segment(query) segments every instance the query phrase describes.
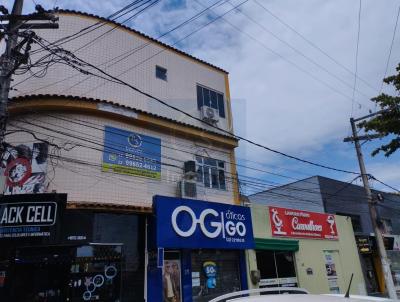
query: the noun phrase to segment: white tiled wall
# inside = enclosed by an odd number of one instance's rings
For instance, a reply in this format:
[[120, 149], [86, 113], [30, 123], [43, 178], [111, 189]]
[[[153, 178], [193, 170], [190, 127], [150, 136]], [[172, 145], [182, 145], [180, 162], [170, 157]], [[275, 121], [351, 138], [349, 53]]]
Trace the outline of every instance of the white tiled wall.
[[[86, 34], [60, 46], [70, 51], [80, 58], [103, 69], [107, 72], [142, 90], [151, 94], [199, 118], [201, 114], [197, 108], [196, 83], [197, 83], [221, 92], [226, 96], [225, 85], [225, 74], [220, 71], [163, 47], [127, 30], [106, 24]], [[80, 96], [112, 101], [202, 127], [209, 127], [185, 115], [168, 108], [129, 88], [91, 76], [87, 76], [63, 64], [52, 64], [44, 77], [30, 77], [30, 74], [15, 76], [13, 84], [17, 90], [12, 92], [12, 96], [17, 96], [33, 94], [58, 94]], [[99, 21], [98, 19], [75, 14], [60, 14], [59, 29], [36, 30], [37, 34], [52, 42], [77, 32], [83, 28]], [[168, 78], [166, 82], [155, 77], [155, 68], [156, 64], [167, 69]], [[221, 118], [217, 126], [230, 131], [229, 124], [226, 119]], [[32, 62], [48, 53], [44, 51], [32, 55]], [[119, 63], [115, 58], [128, 53], [130, 50], [130, 55]], [[99, 38], [89, 45], [82, 48], [85, 44], [98, 37]], [[100, 38], [99, 36], [112, 29], [114, 29]], [[228, 111], [225, 107], [226, 114], [228, 117]]]
[[[229, 150], [225, 150], [212, 145], [208, 142], [196, 142], [178, 137], [173, 134], [164, 134], [154, 130], [141, 128], [134, 125], [107, 119], [102, 117], [75, 114], [45, 113], [41, 115], [32, 114], [11, 119], [8, 131], [15, 129], [23, 129], [34, 132], [38, 137], [69, 150], [58, 151], [52, 147], [47, 172], [48, 191], [66, 192], [70, 201], [94, 202], [128, 204], [150, 206], [153, 195], [158, 194], [172, 196], [177, 196], [177, 182], [182, 179], [182, 169], [168, 166], [169, 164], [182, 167], [185, 160], [194, 160], [195, 154], [217, 158], [226, 162], [227, 190], [208, 189], [201, 186], [198, 187], [198, 199], [227, 203], [233, 203], [233, 196], [229, 161]], [[102, 154], [104, 139], [104, 124], [119, 128], [133, 131], [161, 139], [162, 164], [162, 171], [161, 180], [156, 180], [101, 171]], [[32, 141], [36, 141], [31, 134], [18, 132], [7, 137], [7, 142], [14, 145]], [[69, 159], [78, 160], [78, 162], [71, 163]]]

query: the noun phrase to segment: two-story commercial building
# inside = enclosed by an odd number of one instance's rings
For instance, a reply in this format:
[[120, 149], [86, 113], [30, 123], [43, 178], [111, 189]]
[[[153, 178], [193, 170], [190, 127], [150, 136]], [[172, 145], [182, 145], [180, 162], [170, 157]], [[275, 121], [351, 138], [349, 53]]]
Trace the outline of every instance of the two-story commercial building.
[[[9, 104], [10, 115], [7, 130], [7, 148], [2, 160], [2, 202], [0, 213], [0, 301], [93, 301], [202, 301], [234, 289], [246, 289], [247, 279], [240, 270], [244, 262], [243, 250], [249, 247], [247, 236], [251, 236], [250, 212], [234, 206], [239, 204], [234, 151], [238, 144], [236, 139], [213, 126], [233, 133], [228, 72], [123, 25], [94, 15], [73, 11], [59, 11], [59, 29], [50, 31], [36, 30], [38, 35], [128, 83], [147, 94], [140, 93], [129, 87], [88, 74], [59, 63], [46, 51], [35, 45], [31, 52], [31, 61], [35, 62], [46, 56], [54, 61], [14, 77], [12, 95]], [[152, 229], [166, 227], [171, 217], [164, 221], [156, 211], [174, 211], [172, 203], [184, 213], [176, 213], [174, 230], [181, 230], [183, 237], [193, 236], [190, 245], [176, 239], [171, 245], [162, 240], [163, 232], [152, 238]], [[201, 232], [212, 238], [224, 236], [216, 245], [199, 239], [196, 232], [200, 229], [199, 221], [209, 219], [210, 215], [221, 215], [233, 225], [213, 233]], [[194, 229], [185, 227], [189, 215]], [[198, 200], [207, 201], [191, 207], [188, 200], [194, 203]], [[162, 196], [153, 204], [153, 197], [157, 195]]]

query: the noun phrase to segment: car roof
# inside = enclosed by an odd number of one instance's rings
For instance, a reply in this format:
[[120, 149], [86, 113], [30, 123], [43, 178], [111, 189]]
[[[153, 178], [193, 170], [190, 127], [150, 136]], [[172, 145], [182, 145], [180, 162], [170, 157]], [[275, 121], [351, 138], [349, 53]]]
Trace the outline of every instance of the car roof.
[[[315, 295], [305, 294], [282, 294], [278, 295], [269, 295], [253, 296], [241, 298], [235, 298], [226, 301], [233, 302], [295, 302], [354, 302], [377, 301], [372, 297], [354, 297], [346, 298], [342, 296]], [[388, 302], [392, 300], [387, 299]]]

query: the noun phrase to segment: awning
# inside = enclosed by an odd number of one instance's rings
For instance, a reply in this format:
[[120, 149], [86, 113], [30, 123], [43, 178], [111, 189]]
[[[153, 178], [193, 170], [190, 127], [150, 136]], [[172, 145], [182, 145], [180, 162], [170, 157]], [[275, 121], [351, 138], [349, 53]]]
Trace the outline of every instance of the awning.
[[287, 251], [298, 251], [299, 249], [299, 241], [297, 240], [275, 239], [269, 238], [267, 239], [255, 238], [255, 248], [258, 249], [264, 250]]

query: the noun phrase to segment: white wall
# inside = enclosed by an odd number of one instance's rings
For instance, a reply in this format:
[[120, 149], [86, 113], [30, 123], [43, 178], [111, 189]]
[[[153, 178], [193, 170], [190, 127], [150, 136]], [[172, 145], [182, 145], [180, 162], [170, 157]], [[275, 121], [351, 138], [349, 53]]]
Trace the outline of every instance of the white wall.
[[[16, 129], [23, 129], [34, 132], [38, 138], [46, 140], [59, 146], [63, 146], [71, 151], [51, 149], [51, 158], [48, 162], [47, 174], [48, 192], [55, 190], [60, 193], [68, 193], [68, 200], [72, 201], [129, 204], [144, 206], [151, 206], [152, 196], [158, 194], [177, 197], [177, 182], [182, 179], [183, 161], [194, 160], [196, 154], [207, 156], [226, 161], [227, 190], [221, 190], [198, 187], [198, 199], [227, 203], [233, 203], [232, 184], [230, 180], [229, 150], [225, 150], [212, 145], [208, 142], [195, 142], [191, 140], [180, 138], [173, 134], [169, 135], [150, 129], [146, 129], [130, 124], [101, 117], [78, 114], [45, 113], [43, 114], [31, 114], [10, 119], [9, 131]], [[118, 128], [160, 138], [161, 142], [162, 163], [161, 180], [153, 180], [146, 178], [117, 174], [101, 171], [102, 155], [104, 141], [104, 125], [108, 125]], [[13, 145], [37, 141], [30, 133], [19, 132], [7, 136], [7, 142]], [[64, 158], [69, 158], [87, 163], [72, 163]], [[176, 165], [181, 168], [169, 167], [168, 164]], [[84, 142], [88, 139], [92, 142]], [[206, 147], [207, 153], [203, 152]]]
[[[199, 118], [201, 114], [197, 108], [196, 83], [197, 83], [221, 92], [226, 96], [225, 85], [225, 74], [204, 64], [168, 49], [152, 42], [148, 46], [149, 40], [127, 30], [107, 24], [83, 36], [61, 45], [65, 49], [71, 51], [80, 58], [103, 69], [107, 72], [133, 85], [138, 88], [155, 96]], [[180, 121], [207, 128], [204, 124], [180, 113], [170, 109], [134, 91], [130, 88], [116, 84], [91, 76], [87, 76], [63, 64], [56, 64], [49, 67], [45, 76], [41, 78], [31, 77], [29, 73], [14, 77], [14, 84], [17, 91], [12, 91], [12, 96], [17, 96], [33, 94], [57, 94], [79, 96], [112, 101], [128, 106], [154, 113]], [[75, 14], [60, 14], [59, 29], [36, 30], [37, 34], [52, 42], [75, 33], [84, 28], [99, 21], [99, 19]], [[168, 81], [163, 81], [155, 77], [155, 65], [162, 66], [168, 70]], [[138, 50], [120, 63], [112, 59], [132, 50]], [[86, 47], [79, 49], [85, 44], [113, 28], [113, 30]], [[227, 119], [220, 119], [218, 127], [229, 130]], [[33, 61], [48, 53], [44, 51], [32, 55]], [[226, 114], [228, 118], [228, 109], [225, 99]]]

